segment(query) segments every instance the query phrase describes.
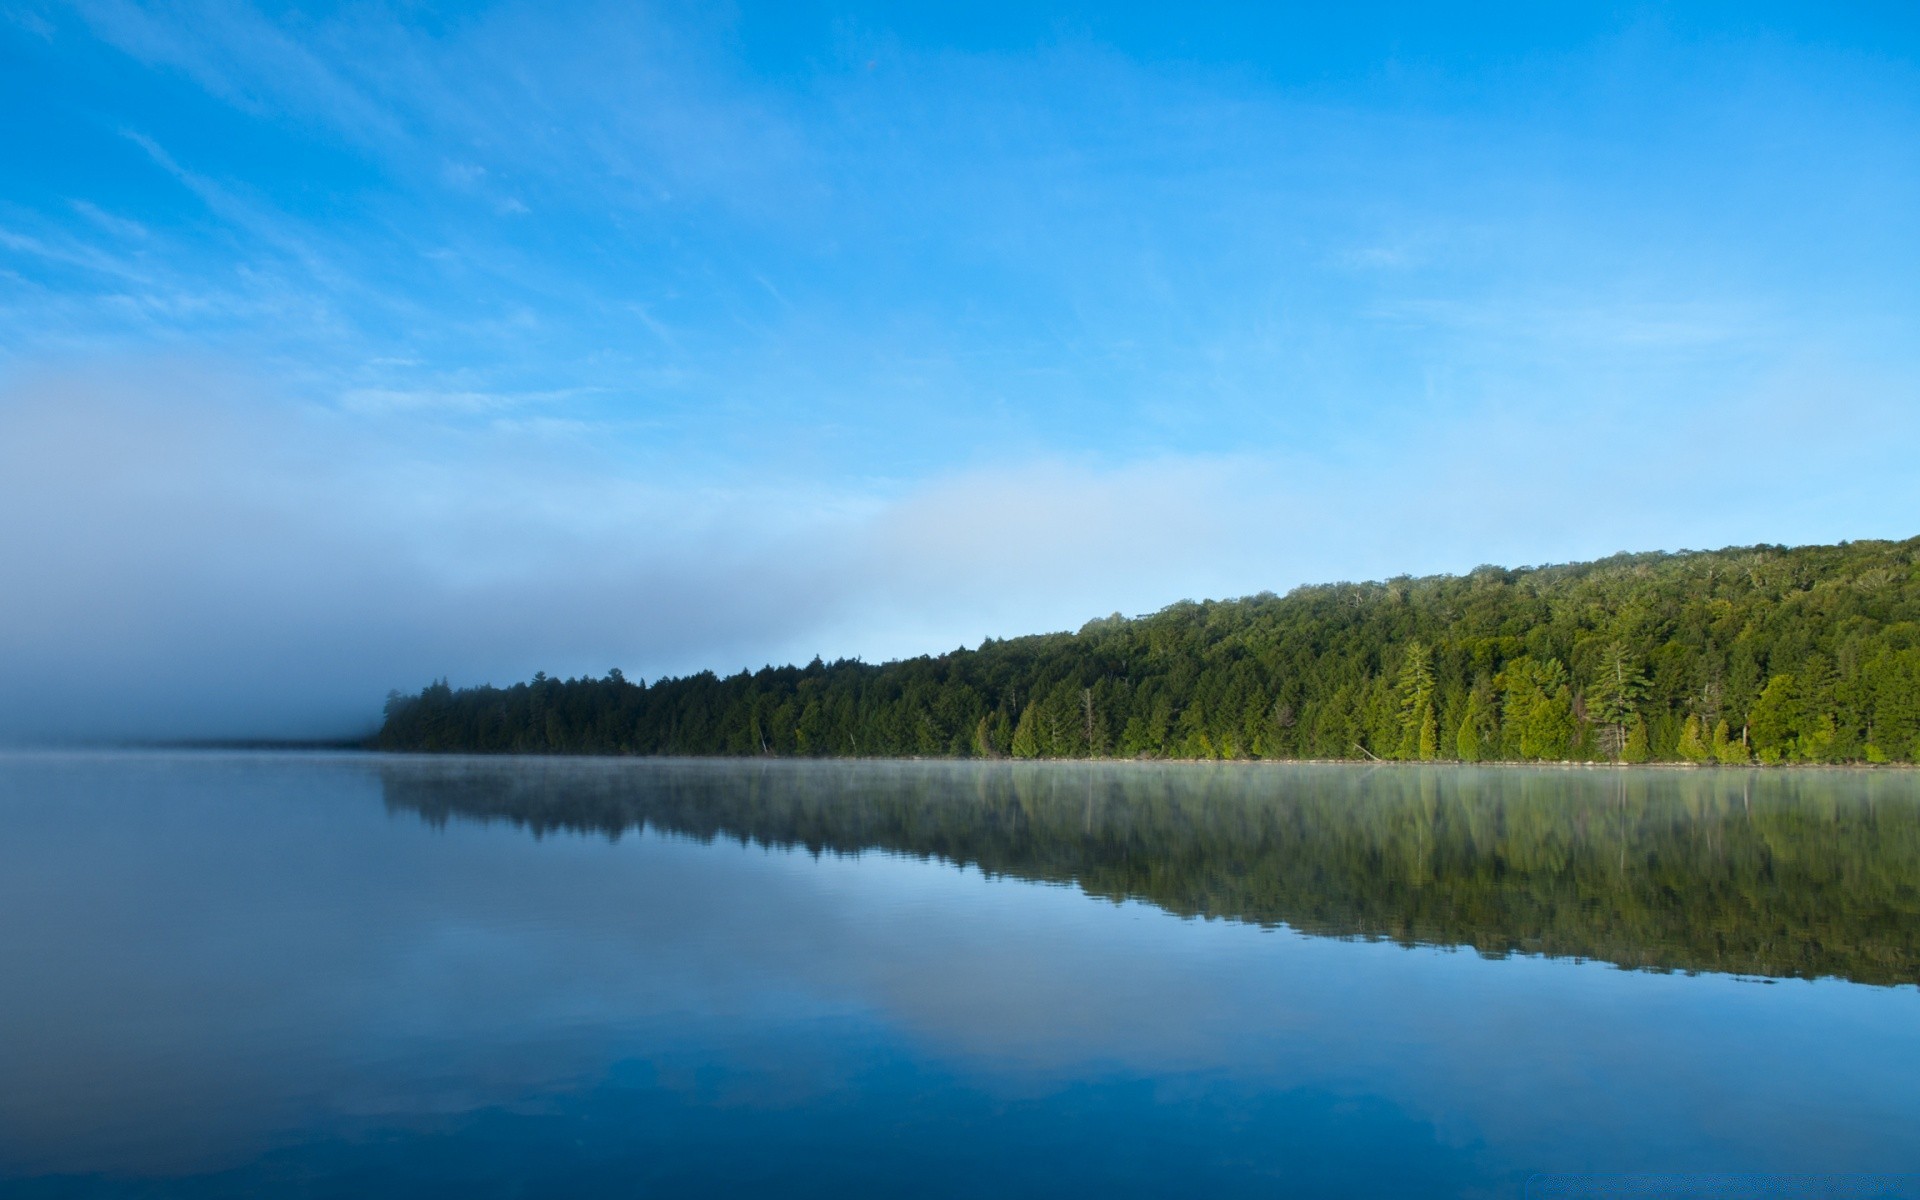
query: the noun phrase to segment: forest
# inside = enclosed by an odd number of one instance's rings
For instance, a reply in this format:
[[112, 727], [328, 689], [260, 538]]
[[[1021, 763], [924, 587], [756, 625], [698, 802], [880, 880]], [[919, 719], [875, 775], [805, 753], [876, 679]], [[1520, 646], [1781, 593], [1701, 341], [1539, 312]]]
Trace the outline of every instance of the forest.
[[1077, 631], [988, 640], [975, 648], [875, 665], [850, 660], [646, 680], [607, 675], [455, 689], [442, 680], [413, 695], [391, 694], [374, 746], [390, 751], [719, 756], [1386, 760], [1774, 764], [1920, 762], [1920, 538], [1832, 545], [1624, 554], [1592, 562], [1315, 586], [1224, 601], [1182, 601], [1150, 615], [1094, 619]]

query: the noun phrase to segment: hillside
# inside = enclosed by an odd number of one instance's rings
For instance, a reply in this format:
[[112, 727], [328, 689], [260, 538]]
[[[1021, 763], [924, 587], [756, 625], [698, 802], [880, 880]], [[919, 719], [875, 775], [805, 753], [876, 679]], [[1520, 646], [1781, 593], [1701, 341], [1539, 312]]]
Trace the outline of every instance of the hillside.
[[393, 695], [375, 745], [388, 750], [590, 754], [1397, 759], [1484, 761], [1916, 762], [1920, 748], [1920, 538], [1905, 541], [1622, 555], [1588, 563], [1306, 587], [1230, 601], [1176, 604], [1148, 616], [1094, 620], [1076, 632], [987, 641], [980, 648], [877, 665], [844, 660], [717, 677], [710, 672], [646, 683], [620, 675], [453, 690], [440, 682], [413, 696]]

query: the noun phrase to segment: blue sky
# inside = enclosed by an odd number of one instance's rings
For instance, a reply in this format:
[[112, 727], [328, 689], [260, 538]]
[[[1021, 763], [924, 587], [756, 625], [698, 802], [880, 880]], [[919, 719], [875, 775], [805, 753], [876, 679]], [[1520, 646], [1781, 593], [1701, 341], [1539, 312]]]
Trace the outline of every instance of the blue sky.
[[[0, 732], [304, 732], [368, 721], [387, 688], [622, 667], [637, 675], [845, 654], [875, 659], [1303, 582], [1580, 558], [1615, 551], [1920, 533], [1920, 394], [1920, 20], [1910, 8], [1443, 6], [633, 5], [242, 7], [8, 3], [0, 19], [0, 549], [17, 579], [0, 646], [21, 685], [0, 702]], [[111, 713], [88, 684], [106, 672], [122, 683]]]

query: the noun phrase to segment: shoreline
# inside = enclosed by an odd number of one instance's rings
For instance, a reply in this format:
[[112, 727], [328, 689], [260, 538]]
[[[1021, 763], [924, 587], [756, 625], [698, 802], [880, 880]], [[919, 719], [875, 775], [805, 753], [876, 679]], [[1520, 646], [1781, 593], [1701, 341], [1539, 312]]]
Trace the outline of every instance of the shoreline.
[[119, 743], [12, 745], [0, 750], [78, 753], [113, 752], [305, 753], [430, 758], [758, 763], [937, 763], [1010, 765], [1228, 766], [1252, 768], [1303, 766], [1440, 769], [1475, 768], [1526, 769], [1572, 769], [1598, 771], [1736, 771], [1778, 773], [1809, 772], [1920, 772], [1920, 763], [1822, 763], [1744, 764], [1669, 762], [1622, 763], [1575, 760], [1499, 760], [1468, 762], [1460, 760], [1336, 759], [1222, 759], [1122, 757], [1080, 758], [1039, 758], [931, 756], [842, 756], [666, 754], [652, 755], [444, 750], [386, 749], [346, 739], [191, 739], [174, 742], [147, 740]]

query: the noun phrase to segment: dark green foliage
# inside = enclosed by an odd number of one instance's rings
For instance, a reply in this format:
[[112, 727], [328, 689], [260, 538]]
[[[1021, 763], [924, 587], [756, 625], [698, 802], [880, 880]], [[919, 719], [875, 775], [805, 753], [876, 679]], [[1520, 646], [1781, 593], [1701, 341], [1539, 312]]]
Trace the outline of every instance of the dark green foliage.
[[439, 682], [416, 696], [392, 696], [377, 743], [382, 749], [530, 753], [969, 757], [1354, 758], [1771, 762], [1916, 762], [1920, 752], [1920, 538], [1907, 541], [1618, 556], [1593, 563], [1313, 587], [1225, 602], [1183, 602], [1146, 617], [1092, 621], [1076, 634], [1039, 635], [877, 666], [850, 660], [640, 683], [609, 676], [454, 690]]

